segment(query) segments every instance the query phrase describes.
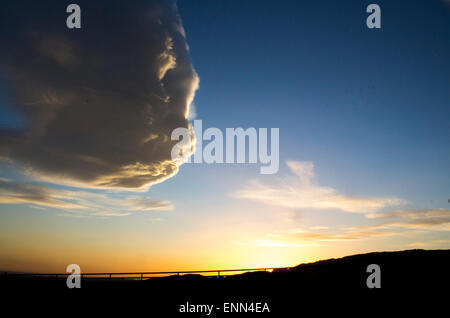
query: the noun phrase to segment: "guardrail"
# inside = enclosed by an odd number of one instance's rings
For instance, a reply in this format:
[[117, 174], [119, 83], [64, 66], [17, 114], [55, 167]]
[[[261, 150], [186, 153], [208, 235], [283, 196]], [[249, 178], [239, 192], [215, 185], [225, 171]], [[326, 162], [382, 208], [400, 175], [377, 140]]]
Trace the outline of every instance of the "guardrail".
[[[267, 267], [265, 268], [232, 269], [230, 269], [187, 271], [166, 271], [144, 272], [103, 273], [80, 273], [80, 278], [91, 279], [121, 279], [140, 280], [158, 277], [165, 277], [173, 275], [200, 274], [208, 274], [217, 273], [217, 275], [203, 275], [209, 277], [222, 277], [229, 276], [228, 273], [240, 273], [259, 272], [263, 271], [267, 272], [271, 272], [275, 270], [289, 270], [291, 267]], [[4, 272], [4, 274], [0, 276], [2, 278], [66, 278], [73, 273], [12, 273]]]

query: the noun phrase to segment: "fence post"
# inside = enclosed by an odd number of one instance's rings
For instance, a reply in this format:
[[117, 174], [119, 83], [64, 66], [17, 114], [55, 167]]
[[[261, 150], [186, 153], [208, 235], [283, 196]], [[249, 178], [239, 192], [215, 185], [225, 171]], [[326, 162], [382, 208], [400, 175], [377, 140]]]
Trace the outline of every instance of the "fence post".
[[141, 273], [140, 275], [140, 279], [142, 282], [143, 278], [143, 273]]

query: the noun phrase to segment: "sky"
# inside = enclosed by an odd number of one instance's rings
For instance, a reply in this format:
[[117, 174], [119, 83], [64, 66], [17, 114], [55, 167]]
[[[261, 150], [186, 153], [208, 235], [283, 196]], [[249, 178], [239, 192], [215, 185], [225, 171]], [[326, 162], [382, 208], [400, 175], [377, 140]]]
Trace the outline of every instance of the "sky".
[[[81, 29], [66, 29], [66, 2], [26, 3], [33, 8], [18, 15], [21, 5], [10, 2], [0, 8], [0, 153], [0, 270], [40, 272], [64, 272], [67, 264], [79, 264], [83, 271], [152, 271], [289, 266], [321, 259], [382, 250], [450, 248], [450, 5], [448, 1], [372, 1], [381, 7], [381, 29], [368, 29], [366, 23], [368, 1], [234, 1], [180, 0], [176, 3], [163, 1], [107, 2], [77, 1], [81, 8]], [[203, 128], [279, 128], [279, 171], [275, 174], [260, 174], [260, 164], [184, 164], [171, 158], [171, 132], [178, 127], [190, 128], [194, 120], [202, 120]], [[188, 149], [196, 144], [190, 139]]]

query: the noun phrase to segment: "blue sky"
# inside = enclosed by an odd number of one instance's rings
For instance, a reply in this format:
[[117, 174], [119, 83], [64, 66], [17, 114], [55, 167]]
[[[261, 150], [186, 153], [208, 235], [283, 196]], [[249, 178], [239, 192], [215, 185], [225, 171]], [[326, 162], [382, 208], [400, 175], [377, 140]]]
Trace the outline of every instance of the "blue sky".
[[450, 170], [448, 141], [450, 134], [448, 118], [450, 94], [450, 64], [448, 58], [450, 53], [448, 7], [442, 2], [382, 2], [382, 29], [372, 30], [365, 27], [365, 2], [326, 2], [326, 6], [318, 2], [285, 1], [281, 4], [270, 1], [261, 1], [257, 7], [253, 2], [205, 1], [182, 2], [178, 4], [187, 34], [191, 57], [201, 80], [195, 101], [198, 117], [210, 126], [225, 127], [280, 127], [281, 159], [311, 160], [315, 162], [324, 181], [341, 189], [346, 187], [355, 194], [394, 192], [421, 202], [426, 199], [445, 203], [450, 189], [450, 178], [442, 178], [442, 172]]

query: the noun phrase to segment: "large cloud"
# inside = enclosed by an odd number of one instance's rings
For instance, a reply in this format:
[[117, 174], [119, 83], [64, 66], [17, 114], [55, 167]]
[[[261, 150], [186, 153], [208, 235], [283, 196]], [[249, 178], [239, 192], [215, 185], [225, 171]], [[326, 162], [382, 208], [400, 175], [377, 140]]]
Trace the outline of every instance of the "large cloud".
[[173, 145], [170, 135], [175, 127], [190, 127], [186, 118], [198, 84], [198, 78], [189, 60], [184, 31], [174, 2], [158, 1], [77, 1], [81, 8], [81, 29], [68, 29], [65, 24], [67, 15], [66, 8], [70, 2], [62, 1], [38, 2], [10, 4], [0, 12], [0, 58], [1, 86], [11, 98], [8, 102], [25, 118], [26, 128], [19, 130], [0, 130], [0, 156], [16, 163], [30, 171], [34, 177], [54, 182], [102, 188], [140, 189], [167, 179], [176, 173], [180, 164], [171, 160], [170, 152]]

